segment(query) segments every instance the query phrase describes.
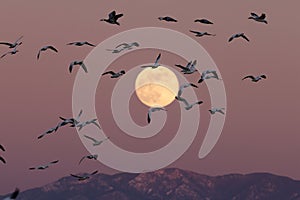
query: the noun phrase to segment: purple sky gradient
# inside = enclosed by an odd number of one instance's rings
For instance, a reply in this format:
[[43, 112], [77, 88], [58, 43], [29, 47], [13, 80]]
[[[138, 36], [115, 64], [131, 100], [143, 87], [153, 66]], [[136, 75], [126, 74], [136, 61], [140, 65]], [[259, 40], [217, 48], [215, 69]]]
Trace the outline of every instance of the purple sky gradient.
[[[46, 137], [39, 141], [35, 138], [40, 134], [58, 123], [58, 116], [70, 117], [72, 113], [72, 92], [76, 69], [71, 75], [68, 71], [68, 66], [71, 61], [84, 59], [93, 48], [87, 47], [73, 47], [64, 45], [69, 42], [85, 40], [97, 44], [109, 37], [122, 31], [144, 26], [163, 27], [173, 29], [194, 37], [188, 30], [207, 31], [218, 35], [214, 37], [195, 38], [209, 53], [219, 67], [226, 89], [228, 102], [226, 123], [221, 138], [211, 153], [204, 160], [199, 160], [197, 156], [208, 122], [208, 104], [201, 106], [202, 121], [199, 133], [190, 149], [175, 163], [170, 166], [186, 169], [210, 175], [218, 175], [230, 173], [268, 172], [300, 179], [298, 152], [300, 152], [299, 117], [300, 110], [299, 101], [300, 96], [297, 87], [300, 83], [298, 76], [300, 72], [298, 54], [300, 32], [298, 10], [300, 3], [295, 1], [288, 3], [282, 1], [260, 0], [244, 1], [230, 0], [222, 2], [216, 0], [204, 1], [175, 2], [170, 0], [158, 1], [99, 1], [95, 0], [85, 1], [44, 1], [32, 0], [22, 1], [13, 0], [1, 2], [0, 23], [2, 27], [0, 34], [0, 41], [13, 41], [24, 34], [23, 43], [19, 48], [20, 52], [13, 56], [8, 56], [0, 60], [1, 126], [0, 142], [8, 150], [0, 154], [8, 161], [7, 165], [0, 165], [1, 182], [0, 194], [9, 193], [16, 185], [23, 190], [47, 184], [71, 173], [87, 172], [98, 169], [103, 173], [117, 173], [99, 162], [86, 162], [78, 166], [79, 159], [88, 153], [82, 144], [75, 130], [63, 127], [58, 133]], [[166, 134], [161, 134], [142, 144], [136, 144], [141, 141], [121, 134], [111, 120], [111, 113], [101, 105], [97, 106], [97, 110], [105, 128], [112, 128], [113, 142], [125, 148], [144, 151], [161, 147], [172, 138], [171, 130], [177, 127], [166, 126]], [[139, 64], [151, 62], [157, 53], [153, 50], [129, 53], [112, 64], [111, 69], [128, 68]], [[99, 18], [105, 18], [113, 10], [125, 14], [120, 20], [120, 27], [101, 22]], [[46, 171], [28, 171], [29, 167], [57, 159], [61, 161]], [[258, 23], [247, 19], [251, 11], [267, 14], [268, 25]], [[252, 74], [257, 75], [265, 72], [268, 79], [257, 84], [240, 79], [245, 75]], [[39, 48], [49, 44], [58, 48], [59, 53], [47, 52], [43, 53], [39, 61], [35, 60]], [[235, 40], [229, 45], [227, 41], [231, 34], [244, 31], [251, 43], [241, 40]], [[179, 57], [166, 52], [164, 59], [166, 63], [185, 62]], [[178, 19], [178, 23], [161, 23], [156, 17], [168, 15]], [[211, 26], [194, 23], [195, 18], [206, 18], [216, 23]], [[136, 113], [133, 105], [130, 109], [137, 124], [146, 124]], [[206, 87], [200, 87], [199, 92], [200, 99], [208, 99]], [[113, 82], [107, 78], [99, 83], [108, 84], [108, 88], [113, 89]], [[99, 85], [99, 89], [107, 98], [111, 90], [104, 91]], [[167, 123], [174, 124], [179, 118], [173, 117]], [[8, 50], [5, 46], [0, 46], [0, 54]], [[198, 80], [198, 75], [191, 75], [192, 82]], [[140, 111], [146, 108], [141, 104], [136, 104]], [[172, 103], [169, 108], [177, 108], [178, 104]], [[134, 60], [135, 53], [140, 55], [138, 60]], [[134, 95], [131, 101], [138, 102]]]

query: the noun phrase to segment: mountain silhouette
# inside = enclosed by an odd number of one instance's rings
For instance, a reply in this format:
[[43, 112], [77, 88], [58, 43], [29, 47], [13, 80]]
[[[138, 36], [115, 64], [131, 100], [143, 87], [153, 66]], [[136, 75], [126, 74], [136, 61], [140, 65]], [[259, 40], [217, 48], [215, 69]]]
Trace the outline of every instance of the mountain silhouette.
[[[126, 173], [121, 173], [113, 175], [98, 174], [87, 180], [83, 181], [78, 181], [72, 177], [64, 177], [53, 183], [38, 188], [22, 191], [17, 199], [20, 200], [300, 200], [300, 182], [289, 178], [266, 173], [255, 173], [243, 175], [241, 174], [231, 174], [220, 176], [209, 176], [174, 168], [169, 168], [152, 172], [136, 174]], [[1, 200], [8, 195], [0, 197]]]

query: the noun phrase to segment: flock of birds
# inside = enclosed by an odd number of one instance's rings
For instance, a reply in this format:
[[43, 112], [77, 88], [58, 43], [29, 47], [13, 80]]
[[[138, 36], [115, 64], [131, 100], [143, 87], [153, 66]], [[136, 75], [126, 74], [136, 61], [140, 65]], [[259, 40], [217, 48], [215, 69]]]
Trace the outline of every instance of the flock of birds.
[[[79, 121], [83, 112], [82, 109], [76, 118], [70, 118], [58, 117], [61, 121], [55, 126], [46, 131], [37, 137], [38, 140], [48, 135], [57, 132], [59, 128], [69, 125], [69, 127], [78, 128], [79, 131], [86, 126], [93, 125], [101, 129], [100, 125], [97, 123], [97, 119], [92, 119], [85, 121]], [[175, 99], [184, 104], [186, 110], [190, 110], [193, 106], [202, 104], [204, 101], [198, 101], [191, 103], [182, 96], [184, 89], [189, 87], [198, 88], [198, 86], [192, 83], [186, 83], [181, 85]], [[8, 55], [14, 55], [19, 52], [18, 47], [23, 44], [22, 40], [24, 36], [22, 36], [12, 43], [8, 42], [0, 42], [0, 45], [7, 45], [10, 50], [0, 56], [1, 59]], [[196, 60], [188, 62], [185, 66], [176, 63], [174, 66], [180, 68], [183, 74], [192, 74], [199, 71], [195, 68], [197, 61]], [[123, 51], [132, 49], [141, 45], [137, 42], [133, 42], [131, 43], [123, 43], [117, 46], [113, 49], [106, 49], [114, 53], [119, 53]], [[201, 83], [208, 79], [212, 79], [221, 80], [215, 70], [206, 70], [201, 73], [198, 83]], [[116, 11], [113, 11], [109, 14], [107, 19], [99, 19], [102, 21], [120, 26], [119, 20], [124, 14], [116, 14]], [[51, 51], [58, 54], [58, 49], [51, 45], [40, 47], [37, 54], [37, 60], [40, 60], [42, 52]], [[83, 61], [77, 60], [70, 63], [69, 68], [69, 72], [72, 73], [74, 67], [77, 66], [81, 67], [85, 73], [89, 72]], [[255, 13], [251, 13], [251, 17], [247, 18], [258, 22], [268, 24], [265, 13], [258, 15]], [[55, 160], [44, 164], [28, 168], [31, 170], [43, 170], [47, 169], [52, 165], [58, 164], [59, 160]], [[98, 170], [82, 175], [69, 174], [79, 181], [83, 181], [98, 173]], [[96, 139], [87, 135], [84, 135], [85, 138], [91, 141], [93, 146], [97, 146], [110, 139], [109, 137], [99, 140]], [[242, 80], [249, 79], [253, 82], [257, 82], [267, 78], [265, 74], [256, 76], [248, 75], [242, 78]], [[164, 107], [150, 107], [147, 114], [147, 122], [151, 123], [151, 113], [158, 111], [167, 111]], [[119, 72], [109, 71], [103, 73], [102, 75], [110, 75], [110, 78], [118, 78], [125, 74], [125, 70], [120, 70]], [[86, 41], [77, 41], [65, 44], [80, 47], [86, 45], [86, 46], [95, 47], [95, 45]], [[249, 38], [243, 33], [235, 33], [227, 40], [231, 43], [234, 39], [241, 38], [249, 42]], [[159, 61], [161, 57], [161, 52], [152, 65], [140, 66], [143, 68], [150, 68], [155, 69], [160, 66]], [[85, 159], [92, 160], [98, 160], [98, 154], [84, 155], [79, 161], [79, 166]], [[215, 36], [217, 35], [206, 32], [202, 32], [191, 30], [189, 31], [197, 37], [208, 36]], [[212, 107], [209, 111], [212, 115], [216, 113], [225, 114], [225, 108], [220, 108]], [[11, 200], [16, 199], [20, 191], [17, 187], [14, 192], [10, 196], [5, 198], [4, 200]], [[196, 19], [194, 22], [210, 25], [215, 24], [207, 19]], [[177, 22], [177, 20], [168, 16], [157, 18], [161, 21], [172, 22]], [[0, 156], [0, 160], [3, 164], [7, 164], [3, 156]], [[6, 149], [0, 144], [0, 150], [5, 153]]]

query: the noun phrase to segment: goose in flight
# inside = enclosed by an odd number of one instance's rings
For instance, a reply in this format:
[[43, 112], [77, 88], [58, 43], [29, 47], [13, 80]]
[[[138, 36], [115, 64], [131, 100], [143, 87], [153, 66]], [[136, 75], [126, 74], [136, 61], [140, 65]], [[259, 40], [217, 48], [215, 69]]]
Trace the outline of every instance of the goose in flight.
[[207, 36], [216, 36], [216, 34], [212, 34], [207, 32], [202, 32], [190, 30], [190, 32], [195, 34], [196, 37], [201, 37], [206, 35]]
[[214, 23], [206, 19], [197, 19], [193, 22], [199, 22], [205, 24], [212, 24]]
[[148, 125], [151, 121], [151, 115], [153, 112], [160, 111], [162, 110], [167, 111], [165, 108], [161, 107], [152, 107], [150, 108], [149, 108], [147, 116], [147, 119]]
[[229, 38], [228, 42], [231, 42], [233, 39], [240, 38], [240, 37], [244, 39], [249, 42], [250, 41], [244, 33], [236, 33], [238, 34], [234, 34]]
[[195, 66], [197, 63], [197, 62], [195, 59], [193, 62], [191, 61], [188, 63], [187, 64], [185, 67], [181, 65], [177, 64], [175, 66], [180, 68], [182, 69], [181, 72], [183, 72], [185, 74], [191, 74], [197, 71], [198, 71], [195, 67]]
[[5, 151], [5, 147], [4, 149], [3, 145], [0, 144], [0, 149], [3, 151]]
[[119, 25], [121, 24], [117, 21], [121, 16], [122, 18], [123, 14], [116, 14], [116, 11], [111, 11], [113, 12], [109, 13], [108, 17], [110, 18], [106, 19], [100, 19], [100, 21], [104, 21], [111, 24], [115, 24]]
[[86, 45], [90, 46], [95, 47], [95, 45], [90, 43], [86, 41], [78, 41], [76, 42], [71, 42], [66, 45], [68, 45], [81, 46]]
[[40, 165], [35, 167], [30, 167], [29, 170], [44, 170], [48, 168], [49, 168], [50, 165], [55, 164], [59, 162], [59, 160], [54, 160], [56, 161], [53, 161], [49, 163], [44, 165]]
[[4, 164], [6, 164], [6, 160], [1, 156], [0, 157], [0, 161]]
[[79, 175], [76, 175], [70, 174], [71, 176], [77, 178], [78, 181], [83, 181], [88, 179], [92, 177], [90, 176], [92, 176], [98, 173], [98, 170], [95, 171], [91, 173], [86, 175], [81, 175], [83, 176]]
[[161, 21], [164, 20], [162, 21], [173, 22], [177, 22], [177, 20], [171, 17], [167, 16], [163, 17], [159, 17], [157, 18]]
[[161, 54], [160, 52], [156, 59], [155, 63], [153, 65], [143, 66], [141, 67], [143, 68], [152, 67], [150, 68], [154, 69], [160, 66], [160, 64], [158, 63], [160, 59], [161, 55]]
[[186, 110], [190, 110], [194, 105], [199, 105], [203, 103], [203, 101], [198, 101], [194, 103], [190, 104], [186, 99], [180, 96], [176, 96], [175, 99], [184, 103], [185, 104], [185, 108]]
[[18, 48], [15, 48], [11, 51], [9, 51], [3, 54], [3, 56], [2, 54], [0, 58], [2, 58], [9, 54], [12, 55], [13, 55], [19, 52], [20, 51], [16, 49]]
[[18, 42], [24, 37], [22, 35], [21, 37], [17, 39], [14, 43], [4, 42], [0, 42], [0, 44], [5, 45], [6, 45], [10, 48], [15, 48], [20, 45], [22, 44], [22, 42]]
[[91, 159], [97, 160], [98, 156], [97, 154], [93, 154], [95, 155], [91, 155], [83, 156], [79, 162], [79, 166], [83, 160], [86, 159], [93, 160]]
[[[199, 78], [198, 83], [202, 83], [203, 81], [207, 79], [214, 78], [218, 80], [221, 80], [218, 75], [216, 71], [214, 70], [207, 70], [203, 72], [202, 73], [200, 79]], [[210, 74], [212, 74], [211, 76], [207, 76]]]
[[38, 139], [40, 139], [44, 137], [45, 135], [50, 134], [57, 131], [59, 127], [59, 125], [58, 125], [55, 127], [51, 128], [40, 135], [39, 134]]
[[102, 75], [105, 75], [110, 74], [111, 75], [110, 78], [118, 78], [126, 73], [125, 70], [122, 70], [118, 72], [108, 71], [103, 73]]
[[182, 94], [184, 89], [191, 86], [191, 87], [198, 88], [198, 86], [192, 83], [187, 83], [180, 85], [179, 92], [178, 90], [177, 97], [181, 97]]
[[54, 51], [54, 52], [58, 53], [58, 51], [55, 47], [51, 45], [48, 45], [43, 47], [38, 51], [37, 58], [38, 60], [40, 57], [41, 52], [48, 50]]
[[225, 113], [224, 112], [225, 108], [212, 108], [210, 109], [209, 110], [209, 111], [212, 115], [218, 112], [224, 115]]
[[140, 46], [139, 43], [135, 42], [133, 42], [129, 44], [127, 43], [123, 43], [115, 47], [115, 49], [105, 49], [108, 51], [112, 51], [112, 53], [119, 53], [125, 50], [130, 50], [134, 47], [138, 47]]
[[69, 67], [69, 71], [71, 74], [74, 67], [75, 66], [80, 66], [87, 74], [88, 72], [87, 68], [83, 62], [84, 61], [74, 61], [70, 63]]
[[[83, 122], [80, 122], [75, 125], [77, 127], [79, 127], [79, 131], [84, 127], [90, 124], [94, 124], [96, 126], [100, 129], [101, 129], [100, 125], [96, 122], [98, 120], [96, 118], [94, 119]], [[74, 127], [72, 124], [71, 127]]]
[[57, 126], [61, 127], [64, 126], [68, 124], [71, 124], [71, 127], [75, 127], [76, 125], [80, 123], [79, 120], [79, 119], [83, 112], [83, 110], [80, 110], [80, 111], [77, 117], [75, 118], [70, 118], [58, 117], [63, 121]]
[[122, 47], [126, 49], [127, 48], [128, 49], [134, 47], [132, 46], [139, 47], [140, 46], [138, 42], [133, 42], [129, 44], [127, 43], [123, 43], [115, 47], [116, 48]]
[[267, 78], [266, 75], [261, 75], [254, 77], [253, 75], [249, 75], [245, 77], [241, 80], [250, 79], [251, 79], [252, 82], [257, 82], [263, 79], [266, 79]]
[[84, 136], [84, 137], [92, 141], [93, 141], [93, 146], [97, 146], [100, 145], [107, 140], [111, 139], [109, 138], [111, 137], [104, 138], [106, 139], [100, 140], [100, 141], [93, 138], [89, 136], [85, 135]]
[[18, 194], [19, 196], [20, 191], [17, 187], [14, 192], [8, 197], [7, 197], [2, 200], [13, 200], [17, 199]]
[[255, 21], [260, 22], [267, 24], [269, 23], [266, 21], [266, 15], [267, 14], [263, 13], [259, 16], [255, 13], [252, 12], [250, 17], [247, 18], [250, 19], [251, 19]]

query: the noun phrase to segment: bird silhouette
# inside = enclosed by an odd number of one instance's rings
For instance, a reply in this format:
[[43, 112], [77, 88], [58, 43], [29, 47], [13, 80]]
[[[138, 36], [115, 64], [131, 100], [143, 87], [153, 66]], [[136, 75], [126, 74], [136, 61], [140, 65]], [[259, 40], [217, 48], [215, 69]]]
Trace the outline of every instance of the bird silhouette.
[[110, 18], [106, 19], [100, 19], [100, 21], [104, 21], [111, 24], [115, 24], [119, 25], [121, 24], [117, 21], [121, 16], [122, 18], [123, 14], [116, 14], [116, 11], [111, 11], [113, 12], [109, 13], [108, 17]]

